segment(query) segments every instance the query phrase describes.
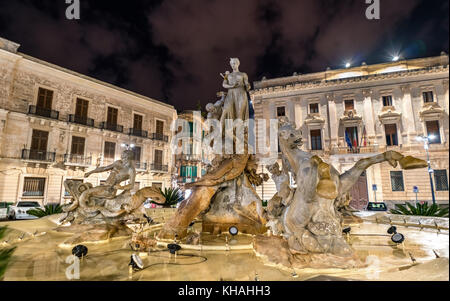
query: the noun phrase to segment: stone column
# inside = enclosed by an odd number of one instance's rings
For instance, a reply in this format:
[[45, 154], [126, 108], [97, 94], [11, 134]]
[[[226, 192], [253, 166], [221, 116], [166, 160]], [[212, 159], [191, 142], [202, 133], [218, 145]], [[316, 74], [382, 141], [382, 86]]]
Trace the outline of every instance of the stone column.
[[363, 91], [362, 89], [363, 99], [363, 117], [364, 125], [366, 130], [367, 138], [371, 145], [373, 145], [376, 140], [376, 136], [374, 114], [373, 109], [372, 98], [373, 90], [369, 89], [364, 89]]
[[414, 113], [413, 109], [411, 93], [411, 86], [408, 84], [401, 86], [401, 90], [403, 94], [402, 105], [402, 113], [403, 125], [407, 132], [408, 138], [408, 144], [416, 144], [417, 142], [415, 139], [416, 133]]
[[337, 149], [338, 145], [338, 134], [339, 124], [337, 116], [336, 105], [334, 99], [334, 94], [332, 93], [327, 93], [326, 96], [328, 103], [329, 118], [328, 119], [330, 131], [329, 136], [330, 134], [330, 150]]
[[289, 119], [289, 121], [294, 123], [296, 119], [295, 112], [295, 105], [293, 100], [292, 99], [288, 101], [287, 102], [286, 108], [287, 110], [287, 115]]
[[295, 124], [297, 129], [301, 127], [302, 125], [303, 120], [302, 115], [301, 100], [302, 99], [298, 98], [294, 101], [295, 105], [294, 107], [295, 115]]

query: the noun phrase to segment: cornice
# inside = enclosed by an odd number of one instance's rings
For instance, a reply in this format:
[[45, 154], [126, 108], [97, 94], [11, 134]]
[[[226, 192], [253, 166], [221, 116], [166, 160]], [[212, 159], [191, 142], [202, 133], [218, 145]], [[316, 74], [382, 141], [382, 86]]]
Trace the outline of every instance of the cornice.
[[373, 74], [361, 76], [330, 80], [302, 82], [294, 83], [291, 82], [284, 85], [280, 85], [256, 89], [249, 92], [253, 96], [264, 95], [281, 92], [298, 91], [305, 89], [333, 87], [347, 84], [362, 83], [371, 83], [377, 81], [392, 79], [403, 79], [416, 76], [444, 73], [448, 73], [449, 69], [448, 65], [444, 66], [437, 66], [411, 70], [377, 74]]

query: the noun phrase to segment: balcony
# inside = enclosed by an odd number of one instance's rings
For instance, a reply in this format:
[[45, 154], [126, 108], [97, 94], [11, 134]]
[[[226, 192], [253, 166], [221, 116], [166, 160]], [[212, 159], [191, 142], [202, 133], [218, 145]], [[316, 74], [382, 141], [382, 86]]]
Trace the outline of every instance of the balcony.
[[152, 133], [152, 139], [155, 140], [161, 141], [168, 142], [168, 136], [165, 135], [160, 133]]
[[130, 128], [128, 134], [133, 136], [145, 138], [148, 138], [148, 132], [143, 130], [139, 129]]
[[148, 166], [147, 162], [135, 162], [135, 166], [136, 170], [141, 170], [145, 171], [147, 170], [147, 166]]
[[356, 147], [352, 147], [354, 148], [346, 147], [340, 147], [336, 149], [333, 153], [336, 154], [360, 154], [373, 153], [377, 153], [378, 151], [378, 149], [374, 146], [360, 146]]
[[151, 165], [151, 171], [162, 172], [167, 173], [168, 171], [168, 165], [164, 165], [159, 163], [154, 163], [152, 164]]
[[83, 155], [69, 154], [65, 154], [64, 157], [64, 161], [65, 165], [78, 166], [87, 166], [85, 167], [92, 165], [92, 157], [86, 157]]
[[107, 122], [103, 122], [100, 124], [100, 128], [103, 129], [105, 129], [111, 131], [122, 133], [123, 133], [123, 127], [122, 125], [114, 124], [108, 124]]
[[92, 127], [94, 127], [94, 120], [90, 118], [79, 116], [71, 114], [70, 116], [69, 114], [68, 122], [87, 126]]
[[31, 161], [46, 162], [48, 163], [55, 162], [56, 153], [54, 152], [39, 151], [37, 150], [23, 149], [22, 152], [22, 157], [21, 155], [22, 160]]
[[33, 105], [30, 105], [29, 107], [28, 114], [33, 115], [49, 118], [58, 120], [57, 119], [59, 118], [59, 112], [57, 111], [52, 110], [38, 107]]

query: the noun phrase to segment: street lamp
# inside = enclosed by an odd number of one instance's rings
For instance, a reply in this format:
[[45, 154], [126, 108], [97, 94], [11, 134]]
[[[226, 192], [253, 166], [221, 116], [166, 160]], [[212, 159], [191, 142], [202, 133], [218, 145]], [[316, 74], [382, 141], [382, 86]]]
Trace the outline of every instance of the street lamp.
[[431, 187], [432, 197], [433, 204], [436, 204], [435, 197], [434, 186], [432, 176], [433, 170], [431, 167], [428, 149], [429, 149], [429, 145], [430, 141], [432, 141], [437, 137], [434, 135], [430, 135], [426, 136], [420, 136], [416, 137], [416, 140], [424, 143], [424, 148], [426, 151], [427, 157], [428, 171], [430, 182]]

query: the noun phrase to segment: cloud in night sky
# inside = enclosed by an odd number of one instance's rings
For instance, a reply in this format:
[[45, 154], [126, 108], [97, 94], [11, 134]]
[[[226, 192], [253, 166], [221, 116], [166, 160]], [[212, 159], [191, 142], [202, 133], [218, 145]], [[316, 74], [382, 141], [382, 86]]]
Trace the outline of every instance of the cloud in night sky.
[[305, 73], [325, 70], [326, 67], [339, 68], [346, 59], [358, 64], [365, 60], [368, 64], [386, 61], [389, 53], [400, 49], [407, 58], [437, 55], [443, 50], [448, 52], [448, 1], [414, 0], [381, 1], [381, 20], [366, 20], [365, 15], [366, 4], [364, 0], [227, 0], [114, 1], [94, 0], [82, 0], [81, 21], [70, 21], [65, 19], [65, 0], [38, 1], [32, 0], [0, 0], [0, 36], [22, 44], [20, 51], [50, 62], [172, 104], [179, 110], [196, 108], [197, 101], [204, 105], [215, 100], [215, 93], [222, 89], [219, 73], [231, 69], [228, 63], [230, 57], [239, 57], [241, 61], [241, 70], [248, 73], [251, 81], [267, 77], [287, 76], [295, 72]]

